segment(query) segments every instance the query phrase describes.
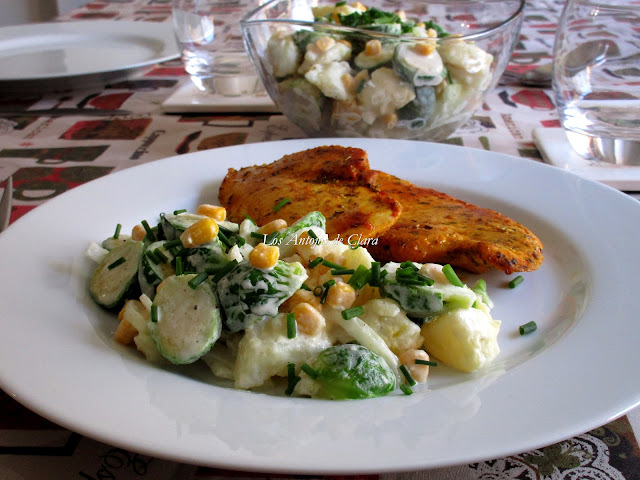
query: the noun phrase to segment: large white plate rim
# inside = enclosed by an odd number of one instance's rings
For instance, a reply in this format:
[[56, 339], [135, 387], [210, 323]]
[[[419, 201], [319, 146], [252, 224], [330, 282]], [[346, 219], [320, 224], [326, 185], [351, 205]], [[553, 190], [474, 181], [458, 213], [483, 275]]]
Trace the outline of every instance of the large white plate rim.
[[10, 47], [26, 42], [36, 42], [31, 48], [37, 46], [40, 38], [42, 48], [48, 48], [55, 47], [57, 43], [63, 44], [74, 36], [84, 38], [105, 40], [105, 46], [109, 45], [109, 39], [129, 39], [134, 42], [155, 43], [162, 48], [154, 48], [152, 53], [130, 63], [125, 62], [113, 67], [88, 66], [82, 69], [69, 72], [57, 73], [46, 72], [27, 76], [14, 75], [6, 76], [0, 75], [0, 81], [19, 81], [53, 79], [112, 72], [139, 68], [174, 59], [179, 57], [179, 52], [173, 34], [171, 25], [167, 23], [99, 20], [93, 21], [81, 21], [46, 23], [12, 26], [0, 28], [0, 57], [4, 46]]
[[[4, 390], [37, 412], [70, 429], [124, 448], [192, 463], [211, 464], [239, 469], [288, 472], [367, 473], [436, 467], [502, 456], [545, 445], [594, 428], [629, 410], [640, 402], [635, 369], [638, 359], [633, 338], [639, 332], [631, 317], [634, 289], [631, 280], [640, 263], [633, 253], [637, 240], [637, 220], [640, 210], [635, 201], [609, 188], [539, 164], [494, 153], [442, 145], [397, 141], [343, 139], [318, 139], [246, 145], [178, 157], [130, 169], [128, 175], [147, 175], [157, 168], [178, 170], [181, 165], [206, 165], [211, 157], [234, 158], [237, 164], [267, 162], [287, 153], [326, 143], [359, 146], [368, 150], [374, 167], [381, 162], [381, 156], [423, 152], [428, 164], [428, 150], [449, 156], [450, 166], [481, 167], [483, 163], [511, 170], [507, 177], [531, 176], [531, 188], [515, 180], [501, 195], [512, 193], [514, 206], [531, 209], [520, 199], [531, 198], [528, 189], [541, 186], [539, 175], [552, 198], [538, 198], [537, 209], [549, 209], [567, 193], [583, 195], [584, 206], [603, 230], [579, 240], [577, 247], [586, 252], [613, 252], [617, 255], [589, 257], [593, 277], [589, 308], [571, 332], [509, 374], [483, 377], [424, 395], [384, 398], [363, 402], [337, 403], [278, 398], [219, 389], [182, 376], [168, 376], [184, 393], [184, 418], [176, 417], [176, 405], [171, 405], [166, 372], [115, 354], [95, 333], [86, 318], [70, 319], [64, 333], [82, 336], [70, 348], [57, 348], [49, 343], [61, 333], [59, 325], [23, 322], [22, 328], [35, 335], [19, 346], [4, 335], [0, 338], [0, 381]], [[51, 200], [11, 226], [0, 238], [0, 249], [5, 250], [15, 237], [33, 228], [30, 218], [39, 220], [69, 206], [89, 192], [102, 193], [112, 188], [115, 176], [105, 177]], [[12, 282], [2, 293], [1, 322], [7, 323], [7, 298], [20, 298], [21, 282]], [[123, 403], [123, 392], [105, 389], [103, 381], [117, 372], [128, 403], [115, 412], [104, 411]], [[487, 178], [460, 180], [466, 190], [482, 192], [496, 168], [487, 168]], [[19, 276], [21, 261], [9, 257], [0, 268]], [[559, 205], [554, 223], [566, 223], [581, 212], [567, 212]], [[421, 413], [419, 421], [411, 421], [427, 397], [427, 406], [438, 406], [433, 415]], [[37, 248], [37, 238], [20, 238], [21, 248]], [[39, 363], [33, 354], [44, 349], [56, 355]], [[83, 381], [84, 392], [60, 388], [78, 382], [78, 374]], [[96, 207], [75, 205], [78, 215], [91, 215]], [[418, 166], [423, 160], [405, 157], [404, 169]], [[321, 429], [325, 422], [344, 426], [332, 432]], [[52, 284], [62, 299], [70, 286]], [[601, 293], [612, 293], [611, 278], [619, 279], [613, 299]], [[188, 197], [182, 190], [173, 197], [173, 206]], [[371, 422], [367, 405], [375, 408], [375, 426]], [[557, 399], [584, 399], [568, 406]], [[202, 185], [202, 181], [189, 173], [189, 183]], [[204, 195], [213, 193], [215, 185], [205, 186]], [[91, 229], [78, 236], [94, 239]], [[612, 331], [618, 333], [614, 341], [605, 341]], [[611, 226], [616, 234], [603, 238]], [[95, 420], [97, 411], [109, 418]], [[612, 205], [623, 221], [611, 214]], [[90, 366], [77, 360], [90, 358]], [[569, 378], [583, 373], [584, 380]], [[553, 192], [560, 186], [571, 191]], [[290, 436], [282, 440], [279, 431]], [[358, 424], [360, 431], [348, 430]]]

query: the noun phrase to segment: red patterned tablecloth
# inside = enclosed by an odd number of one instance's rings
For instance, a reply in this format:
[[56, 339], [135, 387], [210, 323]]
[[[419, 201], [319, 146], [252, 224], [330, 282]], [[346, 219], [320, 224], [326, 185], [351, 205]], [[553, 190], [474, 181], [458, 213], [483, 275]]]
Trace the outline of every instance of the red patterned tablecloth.
[[[56, 117], [0, 116], [0, 179], [13, 174], [14, 186], [12, 221], [51, 198], [88, 181], [132, 166], [183, 153], [237, 144], [303, 137], [303, 133], [280, 115], [213, 114], [205, 115], [168, 115], [162, 113], [161, 103], [188, 79], [180, 62], [176, 60], [159, 65], [134, 78], [97, 89], [78, 90], [57, 94], [18, 96], [0, 96], [0, 107], [43, 108], [81, 107], [104, 109], [122, 108], [132, 111], [131, 115], [105, 118], [75, 117]], [[103, 444], [64, 429], [34, 414], [0, 391], [0, 479], [134, 479], [292, 478], [296, 476], [240, 473], [180, 464], [157, 458], [151, 458]], [[625, 479], [640, 479], [640, 452], [632, 424], [640, 426], [633, 412], [599, 428], [556, 444], [514, 456], [446, 469], [357, 477], [381, 479]], [[549, 91], [502, 82], [471, 120], [448, 139], [447, 143], [496, 151], [540, 161], [541, 156], [532, 139], [533, 128], [560, 126]], [[562, 1], [536, 0], [528, 3], [521, 37], [509, 67], [509, 71], [523, 71], [550, 59], [555, 29]], [[161, 22], [170, 22], [170, 0], [95, 0], [59, 20], [127, 20]]]

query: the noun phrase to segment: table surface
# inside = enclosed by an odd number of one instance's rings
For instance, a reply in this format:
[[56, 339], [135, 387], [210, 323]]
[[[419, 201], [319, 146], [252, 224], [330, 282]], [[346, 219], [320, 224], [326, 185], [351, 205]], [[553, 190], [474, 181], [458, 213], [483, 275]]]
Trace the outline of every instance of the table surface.
[[[178, 154], [238, 144], [304, 137], [301, 131], [279, 114], [164, 114], [160, 104], [189, 80], [179, 59], [154, 66], [129, 79], [110, 84], [98, 89], [80, 89], [57, 94], [17, 96], [0, 96], [0, 107], [32, 109], [79, 108], [128, 109], [132, 115], [100, 118], [0, 115], [0, 179], [13, 174], [14, 184], [12, 222], [52, 197], [86, 182], [122, 169]], [[235, 472], [182, 464], [142, 455], [100, 443], [62, 428], [34, 414], [0, 391], [0, 478], [7, 479], [121, 479], [146, 478], [157, 479], [290, 478], [295, 476]], [[554, 479], [567, 478], [640, 479], [640, 450], [636, 437], [640, 427], [640, 410], [636, 409], [602, 427], [553, 445], [504, 458], [450, 468], [397, 474], [367, 475], [358, 478], [417, 479]], [[560, 127], [550, 90], [522, 87], [505, 76], [478, 113], [445, 142], [543, 161], [532, 135], [534, 129]], [[550, 59], [556, 25], [563, 1], [535, 0], [527, 4], [521, 38], [507, 70], [520, 73]], [[170, 22], [170, 0], [96, 0], [58, 19], [62, 21], [96, 20]]]

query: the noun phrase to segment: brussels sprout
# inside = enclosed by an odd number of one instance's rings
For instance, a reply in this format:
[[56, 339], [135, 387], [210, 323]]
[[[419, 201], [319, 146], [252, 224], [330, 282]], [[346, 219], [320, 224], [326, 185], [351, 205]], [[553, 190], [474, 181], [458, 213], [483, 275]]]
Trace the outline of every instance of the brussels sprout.
[[326, 220], [322, 213], [318, 211], [313, 211], [298, 220], [290, 226], [270, 239], [269, 242], [279, 246], [281, 258], [287, 257], [291, 255], [295, 252], [296, 237], [313, 228], [316, 234], [320, 233], [316, 229], [326, 230]]
[[184, 258], [184, 267], [185, 271], [194, 272], [201, 272], [206, 271], [210, 274], [216, 274], [226, 266], [229, 261], [225, 253], [225, 247], [217, 236], [215, 239], [210, 242], [188, 249]]
[[225, 322], [226, 327], [232, 332], [240, 331], [263, 318], [276, 316], [280, 305], [298, 290], [307, 277], [304, 267], [298, 262], [289, 263], [279, 260], [272, 269], [266, 270], [255, 268], [247, 261], [241, 262], [217, 283], [217, 292], [226, 317]]
[[383, 358], [363, 346], [355, 344], [345, 344], [331, 347], [321, 352], [309, 363], [315, 372], [313, 380], [315, 386], [313, 396], [319, 398], [342, 400], [343, 399], [359, 399], [383, 396], [394, 390], [396, 385], [396, 377]]
[[459, 308], [471, 308], [476, 299], [476, 294], [466, 286], [460, 287], [449, 284], [435, 283], [431, 279], [417, 273], [422, 264], [414, 264], [409, 261], [407, 265], [390, 262], [381, 269], [387, 272], [381, 284], [381, 294], [396, 301], [409, 316], [426, 319], [438, 313]]

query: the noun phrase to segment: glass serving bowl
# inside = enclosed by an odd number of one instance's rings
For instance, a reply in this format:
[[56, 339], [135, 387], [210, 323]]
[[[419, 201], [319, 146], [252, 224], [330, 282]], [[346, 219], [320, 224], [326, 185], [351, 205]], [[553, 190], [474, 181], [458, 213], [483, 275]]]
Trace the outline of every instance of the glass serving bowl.
[[441, 141], [466, 122], [481, 105], [485, 96], [495, 85], [506, 67], [519, 35], [525, 0], [436, 2], [420, 0], [369, 0], [366, 5], [345, 2], [321, 4], [310, 0], [271, 0], [247, 15], [241, 22], [245, 46], [271, 98], [291, 121], [312, 137], [369, 137]]

